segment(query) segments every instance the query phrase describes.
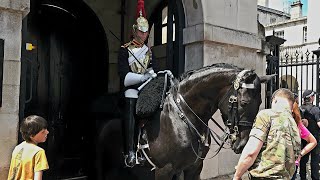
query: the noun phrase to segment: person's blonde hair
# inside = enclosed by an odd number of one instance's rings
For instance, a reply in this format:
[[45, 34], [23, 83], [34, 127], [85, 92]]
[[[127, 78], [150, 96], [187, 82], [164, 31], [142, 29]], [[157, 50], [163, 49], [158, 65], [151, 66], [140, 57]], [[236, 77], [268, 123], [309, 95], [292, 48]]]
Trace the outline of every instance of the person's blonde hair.
[[295, 101], [294, 95], [289, 89], [281, 88], [277, 90], [273, 93], [272, 97], [272, 101], [276, 98], [274, 97], [279, 97], [286, 98], [290, 103], [294, 103]]

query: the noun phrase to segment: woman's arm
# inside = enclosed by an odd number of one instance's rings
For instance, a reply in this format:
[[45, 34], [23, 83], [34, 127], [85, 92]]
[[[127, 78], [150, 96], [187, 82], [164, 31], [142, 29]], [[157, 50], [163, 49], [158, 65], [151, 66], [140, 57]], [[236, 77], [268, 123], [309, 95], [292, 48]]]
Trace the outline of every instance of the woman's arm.
[[42, 180], [43, 171], [37, 171], [39, 172], [35, 172], [34, 176], [34, 180]]
[[310, 133], [307, 137], [303, 138], [303, 139], [307, 141], [308, 143], [301, 151], [300, 153], [302, 157], [303, 156], [308, 153], [315, 147], [316, 147], [317, 143], [317, 142], [314, 136]]
[[317, 144], [317, 142], [315, 138], [303, 124], [301, 121], [298, 125], [299, 131], [300, 129], [300, 134], [301, 138], [307, 141], [308, 143], [301, 151], [299, 156], [296, 162], [298, 164], [299, 164], [301, 157], [305, 155], [311, 151]]

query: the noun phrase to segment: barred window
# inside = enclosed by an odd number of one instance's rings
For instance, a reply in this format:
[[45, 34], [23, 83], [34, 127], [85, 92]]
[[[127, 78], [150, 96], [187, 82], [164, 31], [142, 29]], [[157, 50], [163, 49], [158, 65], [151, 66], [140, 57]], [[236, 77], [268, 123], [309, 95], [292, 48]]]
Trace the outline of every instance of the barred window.
[[304, 26], [303, 29], [303, 43], [306, 43], [307, 41], [307, 26]]
[[[168, 43], [167, 42], [167, 19], [168, 7], [165, 7], [162, 11], [162, 44]], [[173, 18], [173, 41], [175, 41], [175, 24], [174, 15]]]
[[282, 30], [283, 31], [279, 31], [275, 32], [275, 36], [280, 37], [278, 38], [283, 38], [284, 40], [284, 31]]

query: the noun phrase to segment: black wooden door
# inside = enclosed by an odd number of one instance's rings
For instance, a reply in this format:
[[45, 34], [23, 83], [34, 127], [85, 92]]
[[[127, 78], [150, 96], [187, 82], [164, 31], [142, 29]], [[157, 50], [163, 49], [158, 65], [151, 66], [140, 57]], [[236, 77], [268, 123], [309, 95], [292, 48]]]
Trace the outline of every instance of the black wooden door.
[[[65, 178], [87, 176], [90, 171], [94, 171], [94, 137], [96, 132], [95, 121], [92, 115], [92, 102], [107, 91], [108, 75], [108, 49], [106, 43], [106, 38], [102, 27], [95, 14], [79, 3], [59, 8], [56, 5], [40, 4], [35, 8], [33, 3], [29, 16], [24, 19], [23, 33], [21, 81], [20, 112], [20, 119], [31, 114], [37, 114], [42, 116], [47, 119], [49, 125], [48, 129], [50, 132], [48, 136], [47, 142], [41, 145], [46, 151], [50, 167], [49, 171], [45, 171], [45, 179], [61, 179]], [[25, 46], [26, 43], [32, 43], [35, 48], [31, 51], [26, 51]], [[68, 10], [63, 12], [61, 8]]]

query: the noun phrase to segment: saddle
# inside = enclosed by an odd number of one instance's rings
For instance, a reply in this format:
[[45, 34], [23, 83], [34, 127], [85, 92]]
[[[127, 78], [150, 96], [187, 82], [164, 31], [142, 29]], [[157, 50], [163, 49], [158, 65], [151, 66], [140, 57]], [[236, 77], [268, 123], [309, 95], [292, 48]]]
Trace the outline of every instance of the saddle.
[[[167, 70], [159, 72], [157, 77], [153, 79], [142, 88], [139, 93], [139, 97], [136, 103], [136, 114], [140, 119], [140, 123], [144, 124], [152, 116], [160, 109], [162, 108], [167, 92], [173, 84], [173, 76], [171, 72]], [[155, 170], [156, 166], [148, 155], [145, 150], [146, 149], [150, 150], [149, 147], [148, 138], [146, 130], [144, 129], [143, 126], [139, 126], [139, 130], [137, 143], [136, 160], [136, 164], [140, 164], [137, 157], [143, 157], [154, 167], [150, 170]]]
[[157, 77], [153, 79], [139, 91], [139, 98], [137, 99], [136, 106], [136, 115], [141, 118], [147, 118], [152, 116], [160, 107], [163, 102], [165, 97], [163, 94], [165, 93], [169, 90], [170, 86], [170, 85], [165, 84], [171, 82], [165, 79], [166, 78], [165, 74], [161, 73]]

